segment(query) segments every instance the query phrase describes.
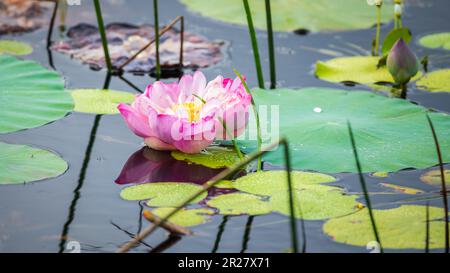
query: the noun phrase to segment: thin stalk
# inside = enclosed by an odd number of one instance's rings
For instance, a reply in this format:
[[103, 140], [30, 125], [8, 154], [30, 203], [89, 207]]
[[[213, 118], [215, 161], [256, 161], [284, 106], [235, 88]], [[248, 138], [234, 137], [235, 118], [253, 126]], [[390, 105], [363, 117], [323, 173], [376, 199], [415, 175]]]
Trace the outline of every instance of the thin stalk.
[[248, 243], [250, 239], [250, 235], [252, 227], [254, 216], [250, 215], [251, 216], [248, 216], [247, 222], [245, 226], [245, 229], [242, 242], [242, 247], [240, 253], [245, 253], [248, 247]]
[[438, 138], [432, 121], [428, 114], [426, 114], [427, 119], [432, 133], [436, 148], [436, 150], [439, 162], [439, 166], [441, 175], [441, 192], [443, 196], [444, 211], [445, 223], [445, 253], [449, 253], [450, 247], [449, 233], [448, 210], [448, 206], [447, 193], [445, 177], [443, 162], [442, 155]]
[[52, 44], [52, 38], [54, 26], [55, 21], [59, 4], [59, 1], [55, 1], [54, 3], [54, 7], [53, 9], [51, 18], [49, 26], [49, 30], [47, 36], [47, 42], [46, 46], [48, 50]]
[[426, 230], [425, 247], [425, 253], [429, 253], [429, 239], [430, 233], [429, 216], [429, 202], [427, 202], [426, 205]]
[[250, 8], [248, 2], [248, 0], [243, 0], [244, 7], [246, 14], [249, 32], [249, 33], [251, 40], [254, 58], [254, 60], [256, 68], [258, 81], [258, 84], [260, 88], [264, 88], [264, 82], [261, 63], [260, 58], [256, 35], [254, 27], [251, 13]]
[[275, 90], [276, 86], [276, 66], [275, 62], [274, 45], [274, 43], [272, 21], [271, 11], [270, 0], [265, 0], [266, 16], [267, 25], [268, 37], [269, 60], [270, 62], [270, 74], [271, 84], [270, 88]]
[[287, 145], [287, 141], [284, 139], [282, 139], [269, 145], [262, 151], [258, 151], [251, 154], [245, 159], [238, 162], [231, 167], [226, 169], [211, 179], [211, 183], [205, 184], [203, 185], [203, 189], [189, 198], [184, 201], [179, 207], [177, 207], [164, 217], [161, 220], [158, 224], [155, 224], [146, 228], [134, 238], [122, 246], [117, 250], [118, 253], [122, 253], [127, 252], [138, 243], [156, 230], [159, 226], [167, 221], [171, 217], [188, 204], [194, 200], [199, 196], [213, 187], [221, 181], [225, 179], [244, 167], [254, 160], [259, 157], [263, 154], [275, 148], [280, 145]]
[[377, 27], [376, 32], [375, 49], [375, 55], [378, 56], [379, 56], [379, 46], [381, 30], [381, 9], [382, 5], [378, 5], [376, 6], [377, 14]]
[[375, 220], [372, 210], [372, 208], [368, 192], [362, 170], [360, 162], [353, 133], [351, 125], [349, 121], [347, 123], [351, 142], [354, 155], [358, 172], [360, 182], [362, 190], [363, 190], [365, 199], [366, 205], [368, 209], [371, 223], [373, 232], [376, 240], [380, 247], [380, 253], [383, 253], [383, 250], [379, 236]]
[[235, 151], [237, 154], [240, 160], [242, 160], [244, 157], [239, 147], [238, 146], [235, 136], [231, 132], [227, 127], [226, 123], [225, 122], [222, 118], [219, 117], [219, 121], [221, 122], [226, 133], [226, 135], [228, 135], [232, 137], [232, 143], [234, 147]]
[[101, 36], [102, 44], [104, 52], [106, 65], [107, 65], [108, 72], [112, 72], [112, 65], [109, 53], [108, 44], [107, 38], [104, 26], [104, 23], [102, 15], [101, 8], [99, 1], [100, 0], [94, 0], [96, 15], [98, 23], [98, 28]]
[[216, 253], [219, 247], [220, 242], [222, 238], [223, 232], [225, 231], [225, 227], [229, 217], [228, 215], [224, 215], [221, 223], [220, 223], [216, 237], [213, 248], [211, 252], [212, 253]]
[[[253, 110], [255, 117], [257, 129], [257, 146], [258, 152], [261, 152], [262, 144], [261, 128], [260, 123], [259, 115], [256, 104], [254, 100], [253, 95], [251, 101]], [[247, 84], [243, 79], [242, 75], [235, 69], [233, 69], [236, 75], [238, 76], [242, 83], [247, 93], [251, 94], [251, 92]], [[261, 171], [262, 167], [262, 159], [260, 156], [258, 159], [257, 167], [257, 171]]]
[[153, 0], [154, 16], [154, 23], [155, 39], [156, 59], [156, 79], [158, 80], [160, 79], [161, 71], [160, 63], [159, 46], [159, 27], [158, 8], [158, 0]]

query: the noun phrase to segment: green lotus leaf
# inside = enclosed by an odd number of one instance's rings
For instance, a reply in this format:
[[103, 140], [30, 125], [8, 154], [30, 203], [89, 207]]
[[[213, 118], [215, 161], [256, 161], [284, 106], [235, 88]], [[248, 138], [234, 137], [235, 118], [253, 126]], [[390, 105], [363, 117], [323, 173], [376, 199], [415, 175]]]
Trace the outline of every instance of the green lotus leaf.
[[14, 145], [0, 142], [0, 185], [5, 184], [19, 184], [31, 182], [59, 176], [67, 170], [68, 166], [66, 162], [57, 155], [49, 151], [44, 150], [22, 145]]
[[70, 93], [74, 101], [75, 105], [74, 111], [86, 113], [101, 114], [115, 114], [119, 113], [117, 106], [120, 103], [130, 103], [134, 101], [134, 95], [131, 93], [120, 91], [111, 90], [105, 89], [77, 89], [75, 90], [71, 90]]
[[28, 55], [32, 53], [33, 52], [33, 48], [28, 44], [23, 42], [11, 40], [0, 40], [0, 54], [19, 55]]
[[5, 55], [0, 55], [0, 105], [0, 133], [7, 133], [40, 126], [64, 117], [73, 107], [73, 103], [69, 94], [64, 91], [64, 81], [56, 72], [48, 70], [33, 61], [28, 61], [20, 60], [14, 57]]
[[[435, 186], [437, 186], [441, 187], [442, 184], [441, 173], [439, 169], [437, 170], [433, 170], [429, 171], [422, 175], [421, 174], [420, 180], [425, 183]], [[446, 184], [446, 185], [450, 185], [450, 170], [446, 169], [444, 171], [444, 177]]]
[[265, 201], [260, 197], [255, 195], [237, 192], [238, 193], [233, 193], [216, 196], [210, 199], [207, 203], [208, 206], [218, 209], [220, 214], [227, 215], [239, 215], [243, 214], [252, 215], [256, 215], [267, 214], [271, 212], [271, 207], [267, 201]]
[[[294, 191], [295, 202], [299, 202], [302, 214], [300, 212], [299, 207], [295, 205], [295, 216], [310, 220], [324, 219], [342, 215], [353, 212], [357, 209], [356, 195], [346, 195], [344, 191], [340, 188], [331, 186], [327, 186], [320, 184], [334, 182], [335, 178], [331, 176], [318, 173], [313, 173], [293, 171], [291, 174]], [[290, 212], [287, 179], [287, 171], [266, 171], [254, 173], [238, 178], [233, 184], [235, 188], [241, 191], [265, 196], [269, 197], [269, 204], [272, 211], [278, 212], [289, 216]]]
[[450, 92], [450, 69], [444, 69], [435, 71], [432, 72], [427, 74], [416, 82], [416, 85], [421, 89], [432, 92]]
[[[341, 31], [370, 28], [376, 23], [375, 8], [367, 5], [366, 1], [356, 0], [341, 0], [337, 1], [321, 0], [278, 0], [271, 2], [271, 8], [273, 27], [275, 31], [292, 31], [300, 29], [306, 29], [313, 32], [324, 31]], [[242, 0], [217, 0], [213, 1], [203, 0], [181, 0], [191, 11], [196, 12], [204, 16], [228, 23], [232, 23], [247, 26], [247, 22]], [[266, 29], [266, 18], [265, 5], [264, 1], [258, 0], [248, 0], [250, 6], [255, 27], [259, 29]], [[386, 23], [393, 19], [393, 7], [392, 2], [386, 2], [382, 8], [382, 22]]]
[[[450, 115], [432, 112], [422, 107], [400, 99], [390, 98], [369, 92], [359, 91], [348, 91], [325, 88], [306, 88], [298, 90], [287, 89], [265, 90], [257, 89], [252, 92], [256, 104], [266, 106], [268, 110], [279, 106], [279, 124], [271, 124], [270, 117], [267, 123], [268, 133], [262, 136], [264, 144], [271, 143], [277, 139], [277, 135], [284, 136], [288, 139], [291, 151], [291, 163], [294, 168], [325, 173], [357, 172], [353, 152], [348, 133], [347, 120], [352, 124], [363, 172], [395, 172], [402, 169], [411, 168], [423, 169], [437, 164], [436, 150], [426, 117], [427, 112], [436, 128], [442, 150], [450, 150]], [[265, 154], [262, 159], [274, 165], [285, 166], [283, 149], [279, 148]], [[244, 152], [248, 153], [256, 150], [257, 144], [251, 137], [246, 140], [240, 140], [239, 144]], [[256, 135], [256, 126], [249, 126], [246, 136]], [[450, 162], [450, 153], [443, 153], [443, 162]], [[255, 122], [252, 117], [249, 122]]]
[[240, 160], [236, 152], [231, 148], [216, 146], [212, 146], [201, 152], [196, 154], [187, 154], [179, 151], [175, 151], [171, 152], [172, 157], [178, 160], [184, 160], [193, 163], [216, 169], [228, 167], [233, 165]]
[[[369, 56], [354, 56], [350, 57], [342, 57], [336, 58], [326, 61], [317, 61], [315, 69], [315, 75], [320, 79], [331, 82], [351, 82], [368, 85], [376, 83], [394, 83], [394, 80], [385, 66], [378, 68], [377, 66], [380, 59], [379, 57]], [[414, 81], [421, 77], [422, 73], [420, 72], [411, 80]]]
[[438, 33], [427, 35], [423, 37], [419, 40], [419, 44], [425, 47], [430, 48], [436, 49], [437, 48], [442, 48], [448, 50], [450, 50], [450, 32], [447, 32], [443, 33]]
[[[426, 227], [426, 207], [417, 205], [404, 205], [399, 207], [385, 210], [373, 210], [381, 243], [384, 248], [397, 249], [425, 249]], [[370, 241], [375, 241], [367, 208], [353, 214], [343, 217], [331, 219], [326, 222], [323, 227], [324, 232], [334, 240], [342, 243], [359, 246], [366, 246]], [[429, 207], [430, 231], [429, 244], [430, 248], [443, 248], [445, 245], [445, 222], [440, 221], [444, 216], [444, 212], [442, 208], [434, 207]]]
[[[183, 208], [170, 217], [168, 221], [177, 225], [187, 227], [199, 225], [204, 223], [208, 221], [210, 215], [215, 214], [212, 210], [204, 208], [191, 209], [187, 209]], [[152, 214], [153, 213], [160, 218], [163, 218], [170, 214], [175, 208], [164, 207], [160, 207], [162, 208], [157, 208], [152, 210]]]
[[[150, 199], [147, 203], [147, 205], [157, 207], [176, 207], [181, 205], [189, 198], [203, 190], [203, 187], [199, 185], [188, 183], [164, 182], [153, 183], [153, 182], [127, 187], [123, 189], [120, 194], [121, 198], [125, 200], [145, 200]], [[196, 203], [204, 199], [207, 195], [206, 191], [190, 203]]]

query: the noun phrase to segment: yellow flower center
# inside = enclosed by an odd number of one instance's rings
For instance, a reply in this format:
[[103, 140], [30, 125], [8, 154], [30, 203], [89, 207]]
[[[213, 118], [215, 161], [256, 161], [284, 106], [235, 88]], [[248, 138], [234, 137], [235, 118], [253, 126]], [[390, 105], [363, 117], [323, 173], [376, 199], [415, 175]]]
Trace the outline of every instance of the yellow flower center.
[[195, 122], [199, 120], [200, 118], [200, 114], [202, 107], [202, 105], [199, 105], [193, 102], [185, 102], [187, 103], [177, 104], [172, 107], [172, 110], [177, 113], [181, 110], [187, 112], [189, 122]]

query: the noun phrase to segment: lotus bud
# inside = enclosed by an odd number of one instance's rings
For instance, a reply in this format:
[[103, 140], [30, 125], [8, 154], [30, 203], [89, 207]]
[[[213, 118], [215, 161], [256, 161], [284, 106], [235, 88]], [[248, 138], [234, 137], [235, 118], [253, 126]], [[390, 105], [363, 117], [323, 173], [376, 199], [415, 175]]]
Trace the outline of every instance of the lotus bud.
[[373, 6], [373, 5], [380, 6], [383, 4], [383, 0], [367, 0], [368, 5]]
[[390, 73], [394, 79], [397, 84], [403, 85], [409, 82], [411, 78], [417, 74], [418, 70], [418, 60], [416, 56], [409, 48], [403, 39], [399, 39], [394, 45], [391, 50], [388, 56], [387, 61], [387, 66]]
[[395, 4], [394, 9], [395, 16], [400, 17], [401, 17], [403, 9], [401, 4]]

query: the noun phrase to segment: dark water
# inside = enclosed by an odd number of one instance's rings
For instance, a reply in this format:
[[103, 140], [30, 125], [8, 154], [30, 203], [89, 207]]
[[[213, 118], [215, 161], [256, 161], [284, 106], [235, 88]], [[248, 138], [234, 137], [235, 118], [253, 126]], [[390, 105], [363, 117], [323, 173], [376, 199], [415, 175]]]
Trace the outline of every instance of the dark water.
[[[120, 200], [119, 193], [123, 186], [114, 182], [128, 158], [141, 148], [141, 140], [130, 132], [119, 115], [101, 116], [73, 113], [53, 123], [37, 128], [0, 136], [0, 140], [4, 142], [26, 144], [56, 151], [70, 164], [68, 171], [62, 176], [44, 181], [22, 185], [2, 186], [0, 192], [0, 252], [51, 252], [66, 251], [66, 242], [72, 240], [80, 241], [83, 252], [111, 252], [149, 223], [140, 218], [142, 207], [139, 203]], [[290, 247], [288, 218], [277, 213], [251, 218], [247, 216], [231, 217], [215, 216], [209, 223], [192, 228], [194, 236], [182, 238], [166, 251], [171, 252], [284, 252]], [[368, 50], [374, 29], [332, 34], [316, 34], [301, 36], [291, 33], [276, 33], [278, 86], [299, 88], [313, 86], [338, 87], [351, 90], [356, 88], [332, 84], [316, 79], [312, 74], [313, 64], [318, 60], [332, 58], [304, 48], [349, 48], [346, 42], [354, 43]], [[214, 21], [189, 13], [181, 4], [174, 0], [160, 1], [160, 23], [166, 23], [178, 15], [185, 16], [187, 30], [203, 35], [212, 40], [217, 39], [229, 41], [230, 47], [224, 62], [202, 71], [211, 79], [218, 74], [233, 76], [232, 68], [237, 68], [248, 76], [250, 85], [256, 85], [253, 59], [247, 29]], [[404, 19], [404, 24], [411, 29], [416, 38], [430, 32], [448, 31], [450, 2], [446, 0], [427, 0], [425, 7], [408, 7]], [[105, 71], [96, 72], [64, 55], [53, 53], [54, 67], [65, 77], [67, 88], [103, 88], [105, 81]], [[151, 1], [101, 0], [106, 22], [151, 23], [153, 11]], [[321, 232], [323, 221], [306, 221], [307, 252], [367, 252], [365, 248], [336, 243]], [[430, 191], [437, 190], [419, 181], [419, 175], [425, 171], [408, 170], [400, 172], [384, 179], [367, 176], [369, 191], [380, 191], [379, 182], [389, 182]], [[432, 94], [412, 89], [407, 98], [417, 103], [441, 111], [450, 112], [450, 93]], [[29, 57], [50, 68], [46, 42], [47, 29], [40, 30], [13, 38], [33, 43], [34, 51]], [[71, 26], [81, 22], [96, 24], [94, 13], [91, 1], [82, 0], [82, 5], [69, 8], [66, 25]], [[400, 201], [424, 204], [416, 196], [398, 195], [375, 195], [371, 198], [377, 207], [395, 206]], [[413, 42], [412, 46], [419, 56], [431, 55], [430, 69], [447, 67], [450, 61], [442, 62], [438, 55], [447, 55], [444, 51], [423, 49]], [[147, 252], [167, 239], [167, 234], [161, 230], [145, 240], [146, 244], [133, 250], [139, 252]], [[344, 187], [350, 192], [361, 192], [356, 175], [342, 174], [336, 184]], [[170, 163], [159, 168], [158, 179], [171, 178], [185, 168]], [[258, 32], [259, 43], [267, 80], [269, 75], [265, 32]], [[153, 79], [146, 76], [134, 76], [126, 73], [126, 78], [142, 91]], [[112, 76], [109, 88], [134, 92], [133, 88], [120, 78]], [[430, 205], [441, 206], [441, 199], [432, 199]], [[387, 25], [382, 28], [385, 35], [392, 26]], [[60, 37], [55, 27], [54, 40]], [[359, 85], [356, 89], [368, 89]], [[196, 175], [188, 172], [182, 175]]]

